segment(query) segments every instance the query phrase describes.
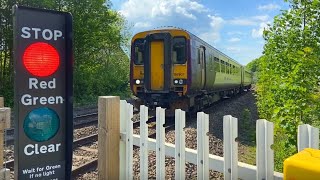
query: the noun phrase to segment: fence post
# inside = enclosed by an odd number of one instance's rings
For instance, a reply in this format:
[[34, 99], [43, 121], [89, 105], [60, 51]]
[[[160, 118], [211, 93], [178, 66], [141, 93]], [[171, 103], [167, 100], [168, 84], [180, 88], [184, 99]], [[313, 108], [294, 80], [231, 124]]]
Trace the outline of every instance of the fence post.
[[11, 109], [6, 107], [4, 107], [4, 98], [2, 97], [0, 97], [0, 179], [3, 180], [9, 180], [10, 178], [10, 170], [5, 168], [3, 168], [3, 163], [4, 141], [4, 132], [6, 128], [10, 128], [11, 117]]
[[148, 179], [148, 127], [147, 123], [148, 119], [148, 109], [146, 106], [142, 105], [140, 107], [140, 148], [140, 178], [141, 180]]
[[198, 152], [197, 159], [197, 179], [202, 180], [208, 180], [209, 178], [209, 139], [208, 135], [209, 129], [209, 115], [204, 113], [205, 112], [198, 112], [197, 115], [197, 154]]
[[264, 119], [258, 119], [256, 123], [256, 141], [257, 145], [256, 154], [257, 178], [259, 180], [263, 179], [267, 180], [272, 179], [274, 178], [273, 173], [274, 175], [274, 151], [271, 147], [272, 144], [273, 146], [273, 123], [268, 121]]
[[180, 179], [185, 179], [185, 130], [184, 132], [185, 124], [185, 112], [180, 109], [176, 109], [178, 110], [175, 110], [175, 148], [176, 146], [175, 153], [175, 179], [179, 180]]
[[165, 109], [161, 108], [162, 107], [157, 107], [156, 110], [156, 179], [163, 180], [161, 179], [165, 179], [165, 136], [165, 130], [164, 126], [165, 122]]
[[113, 96], [100, 96], [98, 100], [98, 160], [98, 174], [99, 180], [115, 179], [119, 179], [119, 160], [120, 162], [119, 153], [120, 131], [120, 101], [119, 97]]
[[119, 169], [120, 173], [120, 180], [132, 180], [133, 178], [133, 142], [132, 138], [133, 128], [133, 123], [131, 119], [132, 119], [133, 115], [133, 106], [126, 101], [121, 99], [120, 104], [120, 130], [121, 136], [119, 156], [120, 156], [120, 165]]
[[223, 140], [224, 160], [224, 179], [233, 179], [237, 180], [238, 178], [238, 141], [237, 143], [236, 139], [238, 136], [238, 119], [231, 116], [231, 115], [227, 115], [223, 117]]
[[299, 125], [298, 128], [298, 152], [302, 151], [305, 148], [310, 148], [319, 149], [319, 129], [311, 126], [307, 124], [303, 124], [305, 125]]

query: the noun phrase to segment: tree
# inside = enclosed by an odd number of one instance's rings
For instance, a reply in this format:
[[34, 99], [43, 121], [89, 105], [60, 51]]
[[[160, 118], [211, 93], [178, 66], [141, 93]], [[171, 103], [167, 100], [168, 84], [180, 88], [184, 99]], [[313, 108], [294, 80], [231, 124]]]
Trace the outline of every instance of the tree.
[[319, 26], [320, 10], [320, 5], [318, 0], [313, 1], [309, 0], [294, 0], [289, 1], [291, 8], [283, 12], [274, 18], [274, 24], [264, 31], [264, 37], [266, 41], [264, 48], [264, 55], [260, 59], [258, 85], [257, 94], [258, 92], [258, 105], [260, 117], [268, 119], [275, 123], [276, 134], [276, 138], [283, 140], [284, 144], [278, 143], [279, 147], [285, 146], [287, 152], [292, 152], [293, 148], [296, 144], [296, 140], [297, 126], [302, 123], [318, 125], [320, 102], [319, 90], [320, 66], [319, 60], [320, 54], [320, 30]]
[[13, 69], [12, 46], [12, 14], [11, 10], [13, 5], [16, 4], [33, 7], [71, 12], [73, 16], [74, 44], [74, 93], [76, 102], [82, 102], [95, 101], [99, 95], [104, 95], [112, 93], [115, 95], [128, 95], [129, 89], [127, 86], [129, 77], [129, 62], [128, 57], [124, 55], [121, 48], [127, 44], [128, 40], [128, 32], [125, 21], [121, 15], [110, 9], [111, 4], [109, 0], [41, 0], [8, 0], [0, 2], [1, 11], [0, 30], [1, 35], [0, 42], [0, 94], [5, 97], [7, 105], [13, 106]]
[[260, 58], [256, 58], [258, 59], [255, 59], [250, 62], [246, 65], [246, 69], [247, 67], [251, 72], [255, 72], [259, 71], [259, 68]]

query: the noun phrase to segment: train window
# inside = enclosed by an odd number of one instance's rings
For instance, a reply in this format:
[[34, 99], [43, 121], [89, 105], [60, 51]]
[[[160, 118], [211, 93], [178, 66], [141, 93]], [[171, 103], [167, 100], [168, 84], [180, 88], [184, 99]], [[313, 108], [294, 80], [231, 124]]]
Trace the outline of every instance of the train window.
[[221, 62], [221, 72], [226, 73], [226, 64], [222, 59]]
[[184, 64], [186, 61], [186, 39], [183, 37], [176, 37], [174, 38], [173, 39], [173, 45], [172, 60], [174, 64]]
[[198, 63], [199, 65], [201, 60], [200, 59], [200, 49], [198, 49], [197, 54]]
[[142, 39], [136, 39], [134, 43], [134, 64], [138, 65], [142, 65], [144, 61], [143, 60], [143, 48], [144, 40]]
[[214, 64], [215, 70], [216, 72], [220, 72], [220, 66], [219, 59], [216, 57], [214, 57]]

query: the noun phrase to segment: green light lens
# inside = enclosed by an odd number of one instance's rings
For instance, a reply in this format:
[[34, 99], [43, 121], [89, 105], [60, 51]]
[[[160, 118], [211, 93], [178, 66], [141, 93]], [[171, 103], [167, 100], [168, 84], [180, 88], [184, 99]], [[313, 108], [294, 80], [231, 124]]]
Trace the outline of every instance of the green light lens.
[[28, 114], [24, 120], [24, 124], [23, 126], [25, 134], [32, 140], [39, 142], [47, 141], [48, 140], [52, 138], [56, 134], [59, 129], [60, 125], [60, 120], [57, 114], [54, 110], [47, 108], [40, 108], [32, 110], [29, 114]]

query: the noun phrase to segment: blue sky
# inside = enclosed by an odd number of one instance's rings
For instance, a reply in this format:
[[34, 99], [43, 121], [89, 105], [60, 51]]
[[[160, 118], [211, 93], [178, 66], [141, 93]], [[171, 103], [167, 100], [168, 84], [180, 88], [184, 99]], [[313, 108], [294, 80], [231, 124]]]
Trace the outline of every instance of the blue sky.
[[260, 57], [262, 54], [264, 43], [262, 36], [263, 29], [269, 24], [272, 24], [274, 16], [280, 14], [282, 10], [288, 9], [288, 4], [281, 0], [272, 1], [260, 0], [171, 0], [111, 0], [112, 4], [112, 8], [118, 11], [126, 18], [132, 35], [138, 32], [148, 30], [162, 26], [173, 26], [185, 29], [193, 33], [237, 61], [244, 65], [256, 58]]

